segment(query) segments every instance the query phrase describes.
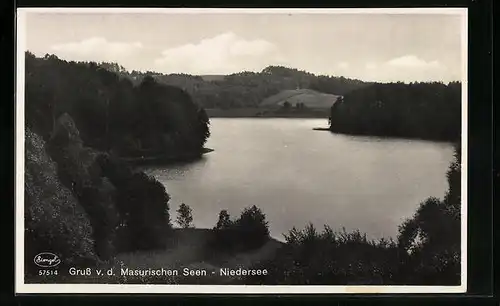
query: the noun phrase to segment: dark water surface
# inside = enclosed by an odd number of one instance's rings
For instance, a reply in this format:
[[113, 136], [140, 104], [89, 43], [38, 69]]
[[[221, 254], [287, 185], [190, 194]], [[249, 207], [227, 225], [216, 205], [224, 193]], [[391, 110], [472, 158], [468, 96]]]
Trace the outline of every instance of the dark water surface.
[[414, 140], [388, 139], [341, 135], [323, 131], [312, 131], [313, 127], [324, 127], [327, 122], [323, 119], [211, 118], [211, 136], [206, 146], [216, 150], [204, 156], [202, 160], [186, 164], [146, 168], [146, 172], [154, 176], [165, 185], [172, 198], [170, 204], [171, 218], [175, 221], [177, 206], [183, 202], [192, 207], [195, 227], [211, 228], [216, 224], [219, 211], [226, 208], [233, 217], [237, 217], [244, 207], [255, 205], [261, 208], [266, 215], [273, 238], [282, 239], [282, 235], [294, 226], [302, 229], [309, 221], [321, 229], [327, 223], [336, 231], [344, 227], [348, 230], [358, 229], [372, 238], [396, 236], [398, 225], [406, 218], [412, 216], [420, 202], [431, 196], [442, 198], [447, 188], [446, 170], [454, 155], [451, 144]]

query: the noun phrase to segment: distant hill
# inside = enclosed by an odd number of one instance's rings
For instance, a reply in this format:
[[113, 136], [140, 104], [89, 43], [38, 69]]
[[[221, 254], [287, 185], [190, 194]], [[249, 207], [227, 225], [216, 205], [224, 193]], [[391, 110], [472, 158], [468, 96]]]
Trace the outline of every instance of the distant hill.
[[[258, 108], [265, 99], [284, 91], [293, 90], [297, 88], [310, 89], [310, 93], [302, 95], [300, 99], [311, 100], [310, 94], [314, 91], [314, 101], [328, 101], [330, 97], [326, 95], [318, 100], [319, 93], [330, 94], [335, 96], [344, 95], [354, 90], [366, 87], [374, 83], [340, 77], [317, 75], [296, 69], [279, 66], [268, 66], [260, 72], [250, 72], [246, 71], [228, 75], [207, 75], [197, 76], [186, 74], [163, 74], [151, 71], [143, 72], [135, 71], [129, 72], [122, 70], [118, 64], [110, 63], [100, 63], [102, 67], [116, 71], [122, 76], [131, 79], [134, 84], [139, 84], [144, 77], [149, 75], [155, 78], [158, 82], [178, 87], [188, 92], [195, 102], [206, 109], [221, 109], [226, 110], [244, 108]], [[322, 105], [329, 102], [317, 102]]]
[[293, 90], [284, 90], [277, 94], [269, 97], [263, 100], [260, 104], [261, 107], [283, 106], [286, 101], [290, 103], [293, 108], [299, 103], [303, 103], [306, 107], [311, 108], [323, 108], [327, 109], [331, 107], [335, 102], [339, 96], [339, 95], [328, 94], [309, 89], [297, 89]]

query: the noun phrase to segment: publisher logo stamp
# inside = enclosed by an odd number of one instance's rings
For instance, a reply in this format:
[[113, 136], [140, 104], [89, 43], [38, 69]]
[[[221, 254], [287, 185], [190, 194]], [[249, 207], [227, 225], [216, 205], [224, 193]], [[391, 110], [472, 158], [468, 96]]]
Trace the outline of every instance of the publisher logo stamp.
[[61, 263], [61, 259], [55, 254], [48, 252], [44, 252], [37, 254], [34, 258], [34, 263], [38, 266], [44, 268], [56, 267], [57, 266]]

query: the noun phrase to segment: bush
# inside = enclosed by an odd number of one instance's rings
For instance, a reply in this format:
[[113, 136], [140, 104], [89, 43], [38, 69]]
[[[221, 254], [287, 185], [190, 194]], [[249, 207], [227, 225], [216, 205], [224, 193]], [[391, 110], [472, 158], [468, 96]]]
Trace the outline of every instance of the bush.
[[240, 218], [235, 222], [234, 227], [238, 234], [241, 240], [245, 242], [245, 246], [248, 248], [255, 248], [259, 247], [265, 243], [269, 238], [269, 234], [268, 223], [265, 219], [265, 214], [259, 209], [254, 205], [249, 208], [245, 208], [241, 214]]
[[269, 274], [264, 277], [255, 277], [250, 280], [255, 283], [266, 284], [318, 285], [373, 284], [394, 284], [393, 276], [396, 272], [397, 254], [396, 244], [392, 240], [369, 241], [366, 236], [358, 231], [348, 232], [344, 229], [340, 232], [334, 232], [329, 226], [325, 226], [323, 231], [318, 231], [312, 224], [308, 224], [304, 229], [300, 230], [294, 228], [284, 235], [287, 243], [280, 249], [274, 260], [264, 263], [260, 266], [269, 270]]
[[192, 209], [187, 205], [183, 203], [179, 206], [179, 207], [177, 211], [178, 214], [176, 222], [182, 228], [188, 228], [192, 227], [193, 216], [192, 215]]
[[269, 234], [268, 223], [265, 219], [265, 214], [263, 214], [261, 210], [254, 205], [249, 208], [245, 208], [238, 219], [232, 222], [229, 215], [226, 210], [222, 210], [219, 214], [219, 219], [216, 226], [214, 227], [215, 237], [213, 244], [215, 247], [226, 251], [243, 251], [257, 248], [266, 243], [269, 239]]

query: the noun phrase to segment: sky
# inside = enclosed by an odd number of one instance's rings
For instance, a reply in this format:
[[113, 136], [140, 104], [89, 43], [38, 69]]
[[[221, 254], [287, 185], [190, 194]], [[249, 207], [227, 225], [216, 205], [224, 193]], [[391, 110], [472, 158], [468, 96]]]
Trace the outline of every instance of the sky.
[[323, 75], [341, 76], [369, 81], [389, 82], [394, 81], [440, 81], [447, 82], [462, 79], [462, 28], [463, 16], [455, 14], [336, 14], [286, 13], [280, 14], [260, 13], [256, 14], [234, 13], [230, 14], [216, 13], [125, 13], [73, 13], [53, 12], [49, 13], [31, 12], [26, 15], [25, 45], [28, 50], [39, 56], [54, 54], [62, 59], [80, 61], [117, 62], [129, 70], [154, 71], [165, 73], [184, 73], [196, 75], [227, 74], [245, 71], [259, 71], [270, 65], [279, 65]]

